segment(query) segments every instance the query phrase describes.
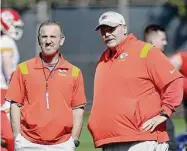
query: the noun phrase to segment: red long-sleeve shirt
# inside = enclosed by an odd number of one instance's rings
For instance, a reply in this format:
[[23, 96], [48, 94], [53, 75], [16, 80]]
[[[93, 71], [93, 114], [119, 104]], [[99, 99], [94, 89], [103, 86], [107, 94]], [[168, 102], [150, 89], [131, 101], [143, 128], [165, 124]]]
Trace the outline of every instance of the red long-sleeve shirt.
[[187, 99], [187, 51], [182, 51], [178, 53], [181, 55], [182, 61], [182, 65], [180, 70], [181, 72], [184, 76], [184, 98]]
[[160, 124], [152, 133], [148, 131], [141, 131], [142, 124], [151, 118], [159, 114], [160, 111], [164, 109], [169, 117], [174, 110], [176, 106], [180, 105], [182, 100], [183, 88], [183, 77], [169, 62], [168, 58], [158, 49], [149, 44], [137, 40], [133, 35], [129, 35], [117, 48], [117, 52], [114, 56], [110, 56], [110, 51], [109, 49], [104, 52], [97, 66], [94, 84], [94, 95], [93, 104], [90, 117], [88, 123], [88, 127], [93, 137], [96, 148], [105, 144], [119, 142], [139, 141], [156, 140], [159, 142], [163, 142], [168, 141], [168, 136], [166, 130], [165, 123]]

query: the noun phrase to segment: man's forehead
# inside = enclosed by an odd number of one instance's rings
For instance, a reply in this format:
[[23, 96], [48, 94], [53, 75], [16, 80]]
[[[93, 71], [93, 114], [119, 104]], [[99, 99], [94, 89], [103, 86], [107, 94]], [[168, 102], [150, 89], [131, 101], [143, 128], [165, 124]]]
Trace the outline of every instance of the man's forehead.
[[161, 37], [159, 36], [166, 34], [164, 32], [160, 31], [152, 31], [149, 33], [149, 37], [152, 38], [156, 38]]
[[165, 38], [166, 34], [164, 31], [159, 31], [157, 32], [158, 36], [164, 36]]
[[60, 33], [61, 31], [60, 27], [58, 25], [52, 24], [50, 25], [44, 25], [42, 28], [41, 26], [40, 33]]

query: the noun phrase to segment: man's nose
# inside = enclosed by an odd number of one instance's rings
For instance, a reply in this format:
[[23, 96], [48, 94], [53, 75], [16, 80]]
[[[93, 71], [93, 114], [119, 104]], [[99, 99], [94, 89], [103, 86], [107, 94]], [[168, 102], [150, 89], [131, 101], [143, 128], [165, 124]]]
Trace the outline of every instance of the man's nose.
[[46, 43], [51, 43], [51, 38], [47, 38], [46, 41]]
[[105, 30], [105, 35], [106, 37], [110, 36], [110, 33], [106, 31]]

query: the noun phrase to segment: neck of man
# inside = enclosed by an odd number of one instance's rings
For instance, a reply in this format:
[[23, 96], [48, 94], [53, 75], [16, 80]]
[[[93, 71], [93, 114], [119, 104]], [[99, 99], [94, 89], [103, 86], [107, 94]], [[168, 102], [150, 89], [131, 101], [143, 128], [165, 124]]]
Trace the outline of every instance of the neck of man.
[[109, 56], [112, 58], [113, 58], [113, 55], [114, 57], [117, 52], [116, 49], [116, 47], [114, 48], [110, 48], [109, 51], [110, 49], [109, 53], [110, 52]]
[[50, 55], [46, 55], [43, 51], [42, 53], [42, 57], [41, 57], [44, 63], [44, 65], [49, 66], [54, 66], [59, 60], [59, 54], [60, 56], [58, 49], [56, 52]]
[[112, 52], [113, 56], [114, 55], [116, 54], [118, 50], [117, 50], [120, 44], [121, 45], [127, 37], [126, 35], [122, 38], [121, 39], [121, 40], [115, 47], [109, 48]]

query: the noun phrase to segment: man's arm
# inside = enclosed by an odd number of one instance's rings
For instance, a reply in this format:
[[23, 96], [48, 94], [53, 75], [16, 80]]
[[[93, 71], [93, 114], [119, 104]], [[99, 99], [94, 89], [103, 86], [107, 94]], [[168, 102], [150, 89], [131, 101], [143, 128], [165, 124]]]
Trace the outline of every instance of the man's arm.
[[11, 116], [11, 125], [13, 130], [13, 134], [15, 138], [19, 133], [20, 135], [20, 108], [19, 104], [12, 101], [11, 104], [10, 116], [11, 114], [10, 118]]
[[166, 115], [167, 116], [158, 115], [152, 118], [147, 121], [142, 125], [142, 129], [146, 130], [146, 131], [150, 130], [151, 132], [155, 130], [156, 127], [167, 120], [167, 117], [170, 117], [173, 111], [174, 113], [175, 109], [175, 108], [181, 104], [183, 95], [183, 78], [178, 78], [166, 86], [162, 91], [162, 104], [161, 111], [164, 111]]
[[72, 136], [74, 140], [78, 140], [80, 136], [83, 124], [83, 119], [84, 107], [79, 107], [81, 108], [74, 108], [73, 111], [73, 125]]
[[4, 70], [7, 82], [9, 83], [10, 78], [13, 71], [12, 56], [10, 53], [9, 55], [5, 55], [2, 57], [3, 63], [3, 70]]

